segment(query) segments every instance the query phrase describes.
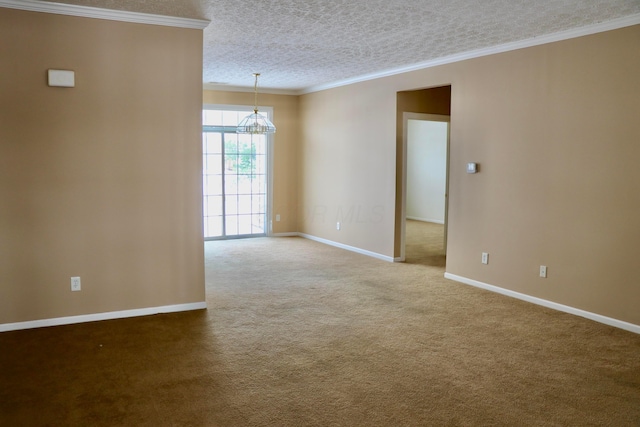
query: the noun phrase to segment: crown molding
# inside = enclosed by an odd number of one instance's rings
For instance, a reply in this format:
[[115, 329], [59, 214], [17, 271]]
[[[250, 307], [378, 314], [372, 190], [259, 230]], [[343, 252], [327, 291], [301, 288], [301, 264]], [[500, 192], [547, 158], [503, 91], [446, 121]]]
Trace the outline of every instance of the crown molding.
[[306, 88], [295, 92], [300, 95], [316, 92], [380, 78], [429, 68], [437, 66], [490, 55], [561, 41], [640, 24], [640, 13], [621, 18], [574, 29], [559, 32], [510, 43], [460, 53], [420, 63], [356, 77], [321, 85]]
[[[203, 85], [203, 90], [215, 91], [230, 92], [247, 92], [254, 93], [254, 87], [242, 86], [233, 86], [221, 84], [205, 83]], [[274, 89], [259, 87], [257, 91], [261, 94], [291, 95], [298, 95], [301, 93], [297, 90], [289, 89]]]
[[208, 26], [209, 21], [198, 19], [174, 17], [168, 16], [126, 11], [105, 9], [93, 7], [33, 0], [0, 0], [0, 7], [23, 10], [72, 16], [101, 19], [117, 21], [175, 27], [193, 29], [203, 29]]

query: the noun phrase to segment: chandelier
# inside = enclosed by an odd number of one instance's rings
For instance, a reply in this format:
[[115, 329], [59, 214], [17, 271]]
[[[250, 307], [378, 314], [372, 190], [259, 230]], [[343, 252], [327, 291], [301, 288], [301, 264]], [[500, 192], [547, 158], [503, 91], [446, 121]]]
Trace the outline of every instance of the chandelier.
[[276, 127], [268, 119], [268, 118], [258, 113], [257, 99], [258, 93], [257, 86], [259, 73], [253, 73], [255, 78], [254, 91], [255, 95], [254, 102], [254, 113], [251, 114], [242, 119], [238, 125], [236, 132], [242, 134], [271, 134], [276, 132]]

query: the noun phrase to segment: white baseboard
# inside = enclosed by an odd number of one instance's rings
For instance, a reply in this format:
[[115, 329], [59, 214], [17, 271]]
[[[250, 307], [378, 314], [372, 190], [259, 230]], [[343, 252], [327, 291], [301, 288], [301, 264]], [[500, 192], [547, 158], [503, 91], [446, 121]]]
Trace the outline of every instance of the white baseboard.
[[0, 324], [0, 332], [55, 326], [97, 321], [118, 319], [158, 314], [196, 310], [208, 308], [206, 302], [193, 303], [155, 307], [92, 314], [55, 318], [4, 324]]
[[424, 222], [428, 222], [433, 223], [440, 224], [444, 225], [444, 220], [432, 219], [407, 216], [406, 219], [408, 220], [412, 220]]
[[307, 239], [315, 241], [332, 246], [347, 250], [379, 259], [389, 262], [394, 262], [394, 257], [387, 256], [374, 252], [343, 244], [314, 236], [302, 233], [298, 233], [299, 236]]
[[535, 304], [582, 317], [601, 323], [635, 333], [640, 335], [640, 325], [637, 325], [586, 311], [539, 298], [506, 289], [449, 273], [445, 273], [444, 277], [448, 279], [501, 294]]

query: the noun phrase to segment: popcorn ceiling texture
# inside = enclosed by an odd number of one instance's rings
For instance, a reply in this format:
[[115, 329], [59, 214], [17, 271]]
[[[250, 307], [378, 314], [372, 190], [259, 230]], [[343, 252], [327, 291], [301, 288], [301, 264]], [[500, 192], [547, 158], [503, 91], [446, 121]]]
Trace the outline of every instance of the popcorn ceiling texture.
[[297, 90], [408, 66], [451, 55], [595, 24], [640, 13], [640, 0], [487, 0], [481, 1], [449, 0], [258, 0], [254, 2], [233, 0], [68, 0], [64, 3], [182, 17], [206, 19], [212, 21], [204, 31], [204, 64], [203, 81], [251, 87], [253, 82], [252, 72], [261, 72], [260, 87]]

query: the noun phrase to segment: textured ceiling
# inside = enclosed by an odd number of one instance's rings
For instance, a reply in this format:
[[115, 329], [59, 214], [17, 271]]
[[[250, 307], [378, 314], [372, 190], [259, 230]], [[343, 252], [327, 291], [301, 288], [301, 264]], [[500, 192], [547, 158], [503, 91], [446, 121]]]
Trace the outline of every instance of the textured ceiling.
[[346, 0], [258, 0], [251, 2], [231, 0], [56, 0], [63, 3], [207, 20], [212, 21], [204, 31], [204, 61], [203, 82], [252, 87], [253, 81], [252, 72], [261, 72], [260, 88], [299, 90], [418, 64], [452, 55], [512, 42], [524, 40], [640, 14], [640, 0]]

